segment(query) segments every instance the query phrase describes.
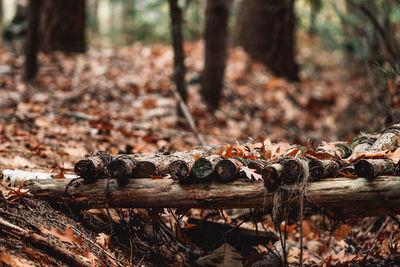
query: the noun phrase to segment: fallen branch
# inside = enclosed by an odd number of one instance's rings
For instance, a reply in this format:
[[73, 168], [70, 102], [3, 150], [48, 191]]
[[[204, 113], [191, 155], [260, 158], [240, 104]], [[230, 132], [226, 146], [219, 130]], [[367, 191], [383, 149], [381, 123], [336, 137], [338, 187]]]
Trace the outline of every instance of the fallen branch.
[[53, 241], [50, 240], [35, 233], [28, 231], [1, 218], [0, 219], [0, 229], [3, 229], [4, 234], [11, 233], [20, 237], [30, 242], [35, 245], [51, 251], [57, 255], [63, 260], [68, 263], [72, 266], [77, 266], [86, 267], [93, 266], [88, 262], [87, 262], [82, 259], [77, 255], [70, 251], [61, 247]]
[[[237, 181], [229, 183], [220, 183], [214, 182], [182, 185], [170, 179], [137, 179], [129, 180], [125, 187], [120, 187], [115, 179], [111, 179], [109, 186], [109, 200], [106, 195], [106, 180], [99, 180], [91, 184], [84, 184], [81, 179], [75, 181], [68, 186], [67, 199], [64, 196], [65, 187], [72, 180], [68, 179], [51, 179], [47, 180], [32, 180], [26, 187], [34, 197], [61, 205], [68, 201], [69, 205], [80, 209], [105, 208], [107, 203], [109, 208], [197, 208], [210, 209], [233, 208], [246, 208], [263, 207], [266, 211], [271, 210], [273, 201], [273, 192], [268, 192], [263, 183], [254, 183]], [[330, 209], [334, 210], [338, 216], [351, 217], [371, 216], [400, 213], [400, 177], [385, 176], [372, 180], [361, 178], [356, 179], [340, 178], [331, 178], [309, 183], [305, 187], [305, 196], [304, 203], [308, 206]], [[286, 185], [285, 189], [292, 193], [295, 197], [297, 193], [294, 185]]]

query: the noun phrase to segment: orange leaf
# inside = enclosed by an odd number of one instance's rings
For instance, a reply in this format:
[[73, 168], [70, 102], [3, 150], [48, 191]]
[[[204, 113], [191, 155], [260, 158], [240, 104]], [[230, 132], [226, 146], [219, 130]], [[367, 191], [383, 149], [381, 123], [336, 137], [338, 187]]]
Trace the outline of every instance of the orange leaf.
[[60, 241], [69, 243], [73, 245], [75, 245], [79, 247], [82, 247], [82, 232], [77, 238], [75, 235], [73, 230], [71, 229], [69, 224], [68, 224], [64, 233], [53, 227], [49, 230], [42, 226], [40, 230], [42, 234], [49, 234], [59, 239]]
[[337, 239], [339, 240], [343, 238], [341, 237], [347, 236], [349, 235], [352, 229], [353, 228], [349, 225], [343, 224], [333, 232], [333, 236]]
[[65, 178], [65, 176], [66, 170], [64, 168], [60, 167], [58, 167], [59, 170], [58, 171], [54, 176], [55, 179]]
[[[286, 227], [286, 232], [288, 232], [288, 233], [293, 231], [296, 227], [297, 225], [295, 224], [293, 224]], [[285, 224], [281, 224], [280, 227], [281, 231], [284, 232], [285, 230]]]
[[[195, 160], [199, 159], [200, 157], [199, 153], [198, 155], [197, 153], [194, 157]], [[221, 153], [220, 151], [220, 155], [223, 151], [223, 149]]]
[[163, 179], [163, 177], [158, 175], [149, 175], [151, 179]]
[[293, 157], [297, 155], [297, 154], [301, 149], [301, 147], [297, 147], [299, 148], [296, 148], [287, 153], [286, 156]]
[[339, 172], [339, 174], [347, 178], [357, 178], [359, 177], [355, 174], [351, 174], [350, 172]]

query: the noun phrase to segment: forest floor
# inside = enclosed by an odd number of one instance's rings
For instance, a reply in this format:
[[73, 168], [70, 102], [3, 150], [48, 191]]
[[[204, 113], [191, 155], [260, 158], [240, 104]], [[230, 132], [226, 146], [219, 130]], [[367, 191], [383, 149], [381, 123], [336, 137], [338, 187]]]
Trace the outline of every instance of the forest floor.
[[[0, 47], [0, 170], [15, 169], [44, 172], [73, 173], [74, 161], [101, 149], [112, 154], [154, 152], [165, 146], [173, 150], [185, 150], [199, 144], [184, 120], [177, 127], [176, 102], [170, 90], [173, 73], [173, 56], [171, 48], [166, 45], [143, 46], [138, 44], [114, 49], [90, 49], [85, 55], [39, 54], [40, 69], [34, 85], [25, 85], [21, 78], [23, 62], [20, 44]], [[202, 102], [199, 93], [200, 74], [203, 66], [203, 43], [185, 44], [188, 88], [188, 105], [199, 131], [206, 136], [207, 143], [215, 146], [268, 138], [272, 141], [305, 144], [309, 140], [350, 140], [361, 130], [378, 130], [385, 120], [384, 115], [373, 120], [368, 109], [371, 98], [365, 91], [369, 82], [365, 76], [353, 74], [341, 65], [342, 55], [320, 49], [316, 40], [309, 40], [307, 46], [301, 46], [299, 60], [302, 66], [301, 83], [291, 83], [272, 75], [261, 65], [251, 61], [240, 48], [231, 49], [226, 72], [226, 81], [220, 110], [210, 113]], [[112, 266], [125, 265], [139, 266], [182, 265], [205, 252], [220, 259], [224, 254], [226, 266], [250, 265], [259, 259], [274, 245], [279, 246], [277, 233], [270, 216], [247, 210], [205, 211], [194, 209], [183, 215], [178, 211], [164, 211], [160, 220], [142, 209], [112, 210], [108, 217], [106, 210], [90, 210], [78, 214], [34, 200], [17, 188], [10, 188], [4, 181], [0, 189], [6, 199], [0, 209], [0, 217], [18, 226], [41, 234], [59, 246], [67, 249], [90, 263]], [[305, 263], [311, 265], [337, 266], [398, 264], [400, 249], [399, 217], [366, 218], [340, 224], [335, 230], [329, 231], [323, 227], [325, 218], [321, 215], [310, 215], [302, 222], [306, 250], [304, 255]], [[0, 235], [0, 262], [10, 266], [65, 265], [62, 256], [58, 256], [50, 249], [40, 248], [16, 234], [1, 230]], [[299, 227], [295, 220], [285, 227], [290, 245], [288, 260], [293, 266], [298, 260], [298, 256]], [[229, 229], [239, 224], [248, 231], [238, 233]], [[197, 264], [204, 267], [213, 259], [203, 258]], [[199, 226], [195, 221], [204, 219], [214, 223]], [[241, 223], [252, 213], [254, 221]], [[237, 245], [238, 236], [242, 237], [241, 246]], [[182, 217], [178, 225], [175, 217]], [[187, 252], [176, 252], [185, 247]], [[227, 231], [236, 234], [227, 236]]]

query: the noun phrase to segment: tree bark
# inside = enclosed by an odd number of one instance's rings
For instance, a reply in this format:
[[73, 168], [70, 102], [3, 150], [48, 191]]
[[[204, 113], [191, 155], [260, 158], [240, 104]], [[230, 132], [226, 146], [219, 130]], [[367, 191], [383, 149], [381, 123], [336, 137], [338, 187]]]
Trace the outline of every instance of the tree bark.
[[25, 47], [25, 57], [24, 72], [23, 77], [25, 81], [29, 82], [33, 80], [37, 72], [38, 68], [37, 57], [39, 45], [38, 31], [39, 25], [39, 13], [41, 4], [41, 0], [36, 0], [34, 1], [29, 1], [28, 6], [27, 18], [28, 20], [28, 27], [26, 36]]
[[201, 94], [207, 105], [213, 110], [218, 109], [222, 93], [227, 53], [228, 27], [228, 23], [230, 0], [208, 0], [206, 8], [206, 22], [204, 35], [205, 43], [205, 64], [201, 81]]
[[245, 1], [243, 0], [239, 6], [239, 11], [235, 31], [235, 43], [242, 46], [247, 53], [255, 60], [264, 64], [273, 72], [290, 80], [298, 81], [298, 67], [295, 61], [295, 25], [294, 4], [293, 0], [284, 1], [276, 0], [259, 0]]
[[86, 17], [85, 0], [44, 0], [41, 10], [41, 21], [40, 30], [42, 43], [41, 48], [46, 52], [58, 50], [65, 52], [86, 52], [86, 40], [85, 33]]
[[[109, 182], [109, 200], [105, 193], [107, 180], [99, 180], [92, 184], [85, 184], [82, 179], [76, 180], [70, 184], [65, 192], [66, 185], [70, 183], [71, 179], [50, 179], [46, 180], [33, 180], [23, 188], [29, 190], [34, 197], [62, 205], [67, 201], [71, 207], [76, 207], [80, 209], [105, 208], [107, 203], [109, 208], [195, 208], [210, 209], [233, 208], [247, 208], [264, 207], [266, 211], [272, 209], [274, 192], [268, 192], [262, 183], [237, 182], [227, 183], [208, 183], [181, 185], [170, 179], [140, 179], [130, 180], [126, 186], [120, 188], [114, 179]], [[400, 214], [400, 177], [386, 176], [370, 181], [364, 178], [350, 179], [346, 178], [326, 179], [307, 184], [305, 190], [305, 204], [314, 207], [326, 208], [334, 211], [339, 216], [354, 218], [362, 216], [373, 216], [387, 214]], [[287, 185], [286, 190], [296, 191], [296, 186]]]
[[[178, 91], [185, 103], [187, 99], [187, 93], [185, 80], [186, 68], [184, 62], [183, 38], [182, 33], [182, 11], [178, 4], [178, 0], [169, 0], [170, 11], [171, 25], [171, 33], [173, 45], [174, 53], [174, 79], [177, 91]], [[177, 109], [179, 116], [183, 117], [183, 112], [180, 108], [178, 102]]]

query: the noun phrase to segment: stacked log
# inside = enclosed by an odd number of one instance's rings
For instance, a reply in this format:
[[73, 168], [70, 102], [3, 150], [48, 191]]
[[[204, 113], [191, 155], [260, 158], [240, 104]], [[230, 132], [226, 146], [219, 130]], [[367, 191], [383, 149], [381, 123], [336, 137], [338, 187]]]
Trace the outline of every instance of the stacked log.
[[75, 165], [75, 172], [83, 178], [88, 183], [103, 178], [115, 178], [120, 186], [126, 185], [130, 179], [147, 178], [160, 178], [169, 176], [181, 184], [208, 182], [212, 180], [223, 182], [229, 182], [250, 176], [249, 170], [261, 175], [265, 186], [270, 192], [284, 184], [300, 184], [304, 182], [314, 182], [324, 178], [342, 177], [346, 175], [350, 177], [362, 177], [370, 179], [383, 175], [397, 175], [400, 169], [399, 164], [391, 159], [384, 151], [392, 151], [398, 148], [400, 125], [394, 125], [377, 134], [371, 135], [364, 135], [354, 140], [352, 147], [344, 143], [339, 143], [335, 145], [326, 145], [315, 150], [308, 148], [296, 149], [296, 154], [288, 151], [279, 157], [272, 157], [268, 160], [260, 155], [246, 155], [238, 148], [236, 153], [231, 153], [233, 149], [231, 145], [228, 153], [217, 154], [210, 148], [200, 147], [187, 151], [180, 151], [170, 154], [166, 153], [144, 154], [135, 154], [112, 156], [100, 151], [79, 161]]

